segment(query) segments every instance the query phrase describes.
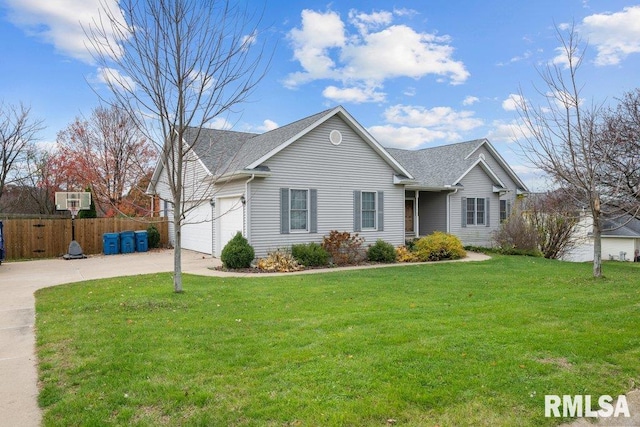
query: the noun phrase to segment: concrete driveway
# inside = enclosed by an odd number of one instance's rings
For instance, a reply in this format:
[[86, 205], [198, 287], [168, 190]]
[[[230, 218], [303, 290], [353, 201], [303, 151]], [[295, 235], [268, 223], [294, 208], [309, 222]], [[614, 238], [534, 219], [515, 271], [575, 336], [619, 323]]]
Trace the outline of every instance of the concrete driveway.
[[[173, 271], [173, 249], [147, 252], [106, 256], [92, 256], [85, 259], [72, 260], [52, 259], [23, 262], [4, 262], [0, 268], [0, 426], [23, 427], [39, 426], [41, 421], [41, 412], [37, 404], [38, 386], [34, 328], [35, 321], [34, 292], [41, 288], [67, 283], [95, 279], [121, 276]], [[195, 252], [184, 250], [182, 254], [183, 273], [210, 275], [217, 273], [209, 268], [220, 264], [218, 260]]]

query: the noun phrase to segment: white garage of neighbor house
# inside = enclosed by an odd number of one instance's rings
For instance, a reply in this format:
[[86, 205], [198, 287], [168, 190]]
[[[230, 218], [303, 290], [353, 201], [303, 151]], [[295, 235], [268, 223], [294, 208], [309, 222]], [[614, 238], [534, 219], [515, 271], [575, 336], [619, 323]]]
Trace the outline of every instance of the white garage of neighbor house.
[[[257, 257], [264, 257], [269, 251], [299, 243], [319, 242], [332, 230], [356, 232], [369, 244], [381, 239], [395, 246], [404, 244], [406, 239], [441, 231], [457, 234], [464, 244], [490, 246], [492, 234], [508, 214], [517, 197], [528, 192], [527, 188], [490, 143], [483, 139], [414, 151], [383, 148], [343, 107], [338, 106], [262, 134], [210, 129], [189, 129], [184, 142], [194, 147], [184, 165], [185, 200], [190, 201], [182, 229], [182, 248], [219, 256], [226, 243], [238, 232], [242, 233], [254, 248]], [[170, 194], [163, 166], [159, 161], [147, 191], [165, 201], [162, 215], [172, 218]], [[174, 231], [170, 220], [169, 234], [172, 241]]]
[[[635, 254], [640, 250], [640, 220], [627, 215], [613, 220], [604, 220], [601, 235], [601, 252], [603, 260], [611, 260], [634, 261]], [[576, 246], [567, 254], [562, 259], [568, 261], [582, 262], [593, 261], [594, 244], [592, 234], [592, 221], [590, 216], [586, 215], [582, 215], [579, 225], [576, 228], [576, 235], [578, 239]]]

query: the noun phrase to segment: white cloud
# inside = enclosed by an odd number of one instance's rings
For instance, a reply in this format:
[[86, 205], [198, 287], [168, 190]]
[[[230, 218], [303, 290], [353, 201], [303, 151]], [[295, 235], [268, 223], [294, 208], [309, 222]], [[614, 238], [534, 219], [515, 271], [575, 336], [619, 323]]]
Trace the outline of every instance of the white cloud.
[[404, 126], [398, 127], [390, 125], [385, 125], [381, 126], [374, 126], [367, 129], [383, 146], [408, 149], [413, 149], [434, 141], [449, 140], [456, 140], [460, 138], [457, 134], [425, 128]]
[[343, 103], [347, 102], [352, 103], [377, 102], [385, 100], [385, 94], [381, 92], [377, 92], [374, 88], [368, 87], [360, 88], [356, 87], [346, 88], [338, 88], [334, 86], [329, 86], [324, 89], [322, 93], [324, 97], [332, 100], [338, 103]]
[[263, 125], [257, 128], [261, 132], [267, 132], [275, 129], [279, 127], [279, 125], [275, 122], [271, 120], [267, 119], [263, 121]]
[[211, 121], [205, 124], [205, 127], [212, 129], [221, 130], [229, 130], [233, 128], [233, 124], [226, 119], [222, 117], [216, 117]]
[[[98, 19], [98, 13], [101, 9], [102, 0], [5, 0], [8, 8], [8, 16], [9, 20], [29, 35], [40, 38], [46, 42], [52, 44], [59, 53], [91, 64], [93, 58], [88, 47], [88, 40], [83, 29], [94, 23], [94, 19]], [[104, 4], [113, 11], [117, 11], [121, 22], [125, 22], [119, 11], [117, 0], [104, 0]], [[108, 34], [109, 38], [113, 40], [113, 34]]]
[[[345, 88], [366, 88], [370, 92], [382, 86], [385, 80], [400, 77], [419, 79], [428, 75], [434, 75], [441, 79], [446, 79], [452, 84], [463, 84], [470, 75], [462, 62], [453, 59], [454, 50], [449, 37], [428, 33], [419, 32], [406, 25], [392, 25], [394, 16], [408, 16], [409, 12], [405, 10], [383, 11], [366, 14], [353, 10], [349, 12], [349, 19], [345, 23], [337, 12], [329, 11], [325, 13], [304, 9], [302, 13], [301, 27], [290, 30], [288, 37], [292, 47], [294, 59], [298, 61], [302, 70], [288, 75], [285, 81], [285, 86], [292, 88], [311, 81], [327, 79], [341, 82]], [[336, 88], [332, 87], [327, 94], [336, 94]], [[369, 101], [378, 101], [379, 97], [371, 97]], [[349, 28], [356, 29], [349, 32]]]
[[531, 134], [527, 127], [515, 120], [511, 121], [512, 122], [494, 121], [491, 125], [491, 129], [486, 138], [493, 142], [504, 142], [511, 143], [531, 136]]
[[510, 94], [507, 99], [505, 99], [502, 103], [502, 108], [506, 111], [517, 111], [518, 107], [524, 104], [524, 99], [521, 95], [517, 94]]
[[441, 130], [452, 131], [468, 131], [483, 125], [483, 120], [473, 117], [475, 112], [469, 111], [456, 111], [449, 107], [436, 107], [429, 109], [419, 106], [395, 105], [387, 109], [384, 114], [386, 120], [390, 123], [404, 125], [435, 128]]
[[387, 125], [370, 127], [369, 131], [385, 146], [406, 148], [416, 148], [434, 141], [457, 142], [464, 138], [462, 134], [484, 125], [483, 121], [474, 117], [474, 111], [456, 111], [448, 107], [436, 107], [429, 109], [418, 106], [395, 105], [387, 109], [384, 114]]
[[595, 61], [596, 65], [615, 65], [619, 63], [629, 55], [635, 53], [640, 53], [640, 5], [625, 7], [622, 11], [614, 13], [606, 13], [590, 15], [583, 19], [579, 29], [588, 40], [590, 45], [595, 47], [598, 52]]
[[462, 103], [465, 106], [469, 106], [474, 104], [480, 101], [479, 98], [478, 98], [474, 96], [466, 96]]
[[294, 51], [294, 57], [306, 72], [293, 73], [288, 76], [285, 85], [291, 87], [316, 79], [331, 78], [338, 76], [334, 70], [335, 64], [329, 53], [329, 49], [341, 47], [346, 43], [344, 24], [338, 14], [334, 12], [321, 13], [309, 10], [302, 10], [302, 29], [295, 28], [291, 30], [288, 36]]
[[368, 14], [353, 9], [349, 11], [349, 17], [350, 23], [356, 27], [361, 34], [367, 34], [370, 30], [382, 27], [391, 23], [393, 18], [393, 13], [387, 11], [375, 12]]
[[134, 92], [136, 89], [136, 85], [134, 81], [131, 77], [127, 76], [121, 74], [119, 70], [111, 68], [97, 68], [97, 80], [101, 83], [108, 85], [113, 85], [114, 87], [118, 87], [125, 90], [129, 92]]

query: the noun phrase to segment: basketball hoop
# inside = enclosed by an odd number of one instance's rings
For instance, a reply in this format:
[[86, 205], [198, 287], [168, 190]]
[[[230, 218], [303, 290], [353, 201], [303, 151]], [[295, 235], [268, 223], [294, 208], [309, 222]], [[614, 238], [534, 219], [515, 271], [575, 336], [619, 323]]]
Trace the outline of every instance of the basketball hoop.
[[91, 192], [55, 192], [55, 201], [57, 210], [68, 210], [71, 214], [72, 236], [72, 240], [69, 246], [69, 252], [63, 256], [66, 259], [71, 259], [86, 258], [82, 252], [82, 249], [79, 244], [75, 239], [75, 221], [74, 221], [80, 210], [86, 210], [90, 209], [91, 199]]

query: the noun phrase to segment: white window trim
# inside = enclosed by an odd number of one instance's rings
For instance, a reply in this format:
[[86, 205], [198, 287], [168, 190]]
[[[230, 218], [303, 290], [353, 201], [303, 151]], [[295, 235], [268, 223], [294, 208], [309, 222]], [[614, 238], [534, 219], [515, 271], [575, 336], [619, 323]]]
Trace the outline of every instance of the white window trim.
[[[485, 198], [479, 197], [467, 197], [467, 208], [465, 212], [466, 224], [468, 226], [479, 226], [481, 227], [486, 226], [487, 214], [486, 203], [484, 203], [483, 220], [483, 224], [478, 224], [477, 221], [478, 206], [477, 201], [480, 199], [485, 200]], [[473, 219], [473, 223], [468, 223], [468, 212], [469, 214], [468, 204], [469, 200], [474, 200]]]
[[[370, 191], [362, 190], [360, 196], [360, 225], [362, 231], [378, 231], [378, 191]], [[364, 227], [363, 215], [364, 211], [363, 206], [364, 206], [363, 197], [363, 193], [374, 193], [374, 227]]]
[[[310, 189], [306, 188], [289, 188], [289, 233], [294, 234], [298, 233], [299, 234], [310, 233]], [[292, 206], [293, 199], [292, 194], [293, 191], [306, 191], [306, 229], [296, 229], [292, 228], [292, 213], [294, 210]]]

